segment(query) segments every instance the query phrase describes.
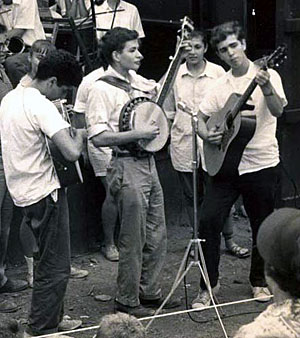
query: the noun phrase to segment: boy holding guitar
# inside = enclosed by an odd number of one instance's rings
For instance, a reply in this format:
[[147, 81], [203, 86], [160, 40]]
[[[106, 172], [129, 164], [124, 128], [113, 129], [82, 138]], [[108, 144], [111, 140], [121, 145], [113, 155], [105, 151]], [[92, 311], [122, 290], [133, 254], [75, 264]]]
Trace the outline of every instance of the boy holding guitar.
[[[238, 101], [240, 97], [247, 101], [247, 106], [243, 105], [238, 116], [239, 121], [254, 121], [253, 131], [249, 138], [239, 134], [235, 138], [237, 144], [243, 138], [245, 147], [236, 161], [234, 154], [230, 154], [229, 164], [237, 161], [237, 168], [230, 168], [225, 158], [224, 165], [219, 172], [208, 168], [209, 178], [200, 214], [199, 238], [205, 239], [202, 245], [212, 290], [217, 291], [218, 287], [220, 251], [220, 236], [226, 216], [239, 195], [243, 196], [244, 205], [250, 220], [253, 242], [250, 276], [250, 281], [254, 297], [263, 297], [258, 301], [267, 301], [271, 298], [264, 276], [264, 262], [257, 250], [256, 243], [257, 232], [261, 223], [274, 209], [274, 199], [278, 173], [279, 155], [277, 139], [275, 138], [277, 118], [283, 114], [283, 108], [287, 103], [280, 77], [276, 71], [257, 66], [249, 60], [245, 53], [246, 43], [242, 29], [237, 22], [228, 22], [216, 27], [212, 30], [211, 43], [219, 57], [228, 64], [231, 68], [226, 74], [216, 81], [215, 85], [200, 104], [199, 110], [198, 134], [204, 141], [204, 154], [207, 167], [211, 154], [206, 153], [207, 149], [213, 148], [216, 153], [223, 151], [223, 144], [236, 130], [229, 130], [232, 124], [237, 131], [240, 125], [235, 125], [227, 119], [224, 128], [221, 122], [214, 125], [208, 123], [211, 116], [217, 117], [224, 113], [226, 119], [240, 102], [234, 102], [225, 113], [222, 108], [229, 106], [227, 101], [234, 92]], [[202, 279], [198, 296], [193, 302], [193, 307], [202, 308], [210, 304], [211, 300], [205, 284]], [[248, 97], [240, 96], [245, 93], [249, 93]], [[223, 167], [227, 168], [226, 172], [221, 171]], [[240, 130], [244, 130], [242, 122]]]
[[[177, 171], [179, 180], [183, 193], [183, 200], [189, 219], [191, 226], [193, 223], [193, 166], [192, 135], [191, 112], [190, 114], [180, 109], [180, 102], [184, 102], [192, 111], [197, 111], [198, 107], [205, 95], [213, 85], [215, 80], [224, 75], [225, 71], [222, 67], [207, 60], [205, 56], [208, 46], [207, 37], [204, 31], [199, 30], [195, 30], [190, 33], [189, 38], [190, 49], [185, 56], [186, 62], [180, 66], [172, 89], [164, 106], [171, 124], [171, 132], [170, 154], [173, 167]], [[228, 216], [224, 226], [223, 233], [227, 250], [241, 259], [250, 255], [249, 250], [238, 245], [233, 239], [234, 235], [232, 217]], [[202, 139], [198, 138], [198, 157], [201, 158], [198, 175], [198, 185], [199, 201], [201, 202], [203, 197], [206, 172], [204, 160]]]
[[56, 332], [63, 315], [63, 303], [70, 272], [70, 248], [68, 207], [65, 190], [61, 188], [60, 183], [54, 169], [53, 162], [48, 151], [46, 143], [46, 135], [49, 137], [68, 161], [76, 161], [81, 154], [86, 132], [78, 129], [73, 138], [70, 135], [69, 124], [64, 120], [51, 100], [65, 97], [68, 90], [74, 86], [78, 86], [82, 79], [82, 74], [80, 66], [73, 55], [63, 50], [48, 53], [39, 63], [37, 74], [28, 87], [19, 86], [5, 96], [2, 101], [0, 110], [1, 118], [1, 130], [2, 154], [8, 189], [15, 204], [21, 208], [23, 213], [29, 220], [39, 248], [39, 259], [36, 266], [28, 328], [23, 337], [37, 336]]

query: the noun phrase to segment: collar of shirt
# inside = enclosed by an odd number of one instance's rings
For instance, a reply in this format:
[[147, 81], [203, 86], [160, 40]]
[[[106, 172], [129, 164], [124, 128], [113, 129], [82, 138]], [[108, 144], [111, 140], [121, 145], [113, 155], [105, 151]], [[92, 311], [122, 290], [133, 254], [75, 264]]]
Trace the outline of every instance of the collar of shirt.
[[[219, 77], [215, 70], [216, 69], [212, 67], [212, 63], [204, 59], [205, 63], [205, 67], [202, 73], [196, 76], [196, 79], [197, 78], [206, 77], [204, 76], [211, 78], [217, 78]], [[195, 77], [188, 69], [187, 67], [187, 63], [185, 62], [180, 68], [178, 72], [178, 75], [182, 77], [187, 76]]]
[[107, 71], [106, 69], [105, 75], [109, 75], [117, 77], [129, 83], [135, 88], [141, 91], [147, 92], [151, 93], [153, 90], [153, 94], [155, 94], [159, 88], [159, 84], [158, 84], [153, 80], [149, 80], [137, 74], [134, 70], [130, 70], [129, 73], [130, 79], [126, 78], [116, 71], [113, 67], [109, 66], [108, 65]]
[[[249, 66], [249, 67], [246, 74], [243, 75], [243, 77], [248, 79], [251, 80], [255, 77], [258, 69], [252, 61], [250, 61]], [[225, 75], [227, 80], [231, 81], [235, 81], [236, 77], [235, 78], [232, 74], [232, 69], [230, 69]]]
[[[116, 10], [114, 9], [116, 8], [112, 8], [108, 5], [107, 0], [105, 0], [103, 4], [99, 6], [102, 6], [103, 10], [108, 12]], [[117, 8], [119, 10], [125, 10], [124, 6], [123, 1], [120, 1], [120, 2]]]

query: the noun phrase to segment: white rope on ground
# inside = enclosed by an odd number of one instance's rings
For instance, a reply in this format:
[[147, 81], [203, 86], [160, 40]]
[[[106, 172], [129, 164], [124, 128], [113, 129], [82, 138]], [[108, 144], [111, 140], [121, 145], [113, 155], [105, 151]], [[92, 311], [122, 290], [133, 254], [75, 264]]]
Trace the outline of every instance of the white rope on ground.
[[[217, 307], [222, 307], [239, 304], [253, 302], [251, 301], [261, 300], [265, 298], [269, 298], [269, 297], [273, 298], [273, 295], [269, 296], [266, 296], [236, 301], [213, 305], [201, 308], [201, 310], [197, 309], [190, 309], [173, 312], [170, 312], [162, 314], [158, 314], [158, 315], [141, 318], [137, 319], [140, 321], [144, 321], [159, 318], [183, 314], [194, 312], [200, 312]], [[99, 328], [99, 326], [93, 326], [89, 327], [81, 328], [77, 329], [68, 331], [59, 332], [51, 334], [38, 336], [34, 336], [34, 338], [50, 338], [55, 336], [64, 335], [72, 333], [78, 333], [91, 330], [95, 330]]]

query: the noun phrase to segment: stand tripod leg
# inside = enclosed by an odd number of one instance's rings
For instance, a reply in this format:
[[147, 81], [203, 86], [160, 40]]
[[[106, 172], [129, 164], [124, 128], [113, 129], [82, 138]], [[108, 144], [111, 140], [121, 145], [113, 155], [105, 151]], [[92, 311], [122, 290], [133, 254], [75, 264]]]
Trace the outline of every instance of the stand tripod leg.
[[[198, 266], [201, 276], [204, 280], [210, 297], [222, 329], [225, 338], [228, 338], [226, 331], [217, 307], [215, 302], [213, 293], [208, 276], [207, 270], [200, 242], [200, 239], [192, 239], [189, 243], [186, 250], [178, 271], [174, 282], [169, 293], [166, 297], [161, 305], [156, 311], [153, 318], [149, 322], [146, 326], [146, 330], [148, 329], [155, 319], [155, 316], [159, 314], [165, 305], [171, 297], [183, 279], [189, 271], [193, 266]], [[184, 271], [184, 266], [186, 265], [187, 259], [192, 245], [194, 245], [195, 255], [196, 257], [200, 257], [201, 264], [199, 260], [191, 261], [186, 269]]]
[[[209, 279], [204, 257], [202, 249], [200, 242], [200, 238], [197, 241], [197, 248], [200, 258], [200, 262], [199, 260], [196, 262], [200, 270], [202, 278], [203, 278], [206, 286], [209, 293], [210, 298], [214, 308], [221, 327], [224, 334], [225, 338], [228, 338], [228, 336], [221, 318], [220, 314], [216, 305], [215, 299], [217, 300], [216, 296], [213, 293]], [[201, 260], [201, 265], [200, 263]]]
[[[154, 315], [155, 316], [159, 314], [163, 308], [179, 285], [183, 279], [187, 274], [192, 266], [194, 265], [193, 262], [191, 262], [185, 271], [179, 276], [179, 270], [177, 276], [173, 284], [169, 293], [166, 297], [161, 305], [156, 311]], [[149, 328], [153, 321], [154, 321], [155, 317], [153, 317], [147, 325], [146, 327], [146, 331]]]
[[183, 270], [184, 272], [186, 261], [187, 263], [188, 256], [192, 245], [192, 241], [190, 241], [187, 247], [182, 260], [181, 264], [179, 268], [173, 284], [174, 286], [177, 282], [179, 278], [180, 280]]

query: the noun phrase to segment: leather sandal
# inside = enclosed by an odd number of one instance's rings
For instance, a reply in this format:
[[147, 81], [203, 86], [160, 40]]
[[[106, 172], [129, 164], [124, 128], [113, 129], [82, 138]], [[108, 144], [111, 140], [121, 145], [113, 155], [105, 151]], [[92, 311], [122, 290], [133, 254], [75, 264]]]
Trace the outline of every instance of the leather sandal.
[[249, 249], [241, 247], [238, 244], [234, 243], [233, 244], [227, 247], [227, 250], [230, 254], [239, 258], [246, 258], [250, 256], [250, 252]]

